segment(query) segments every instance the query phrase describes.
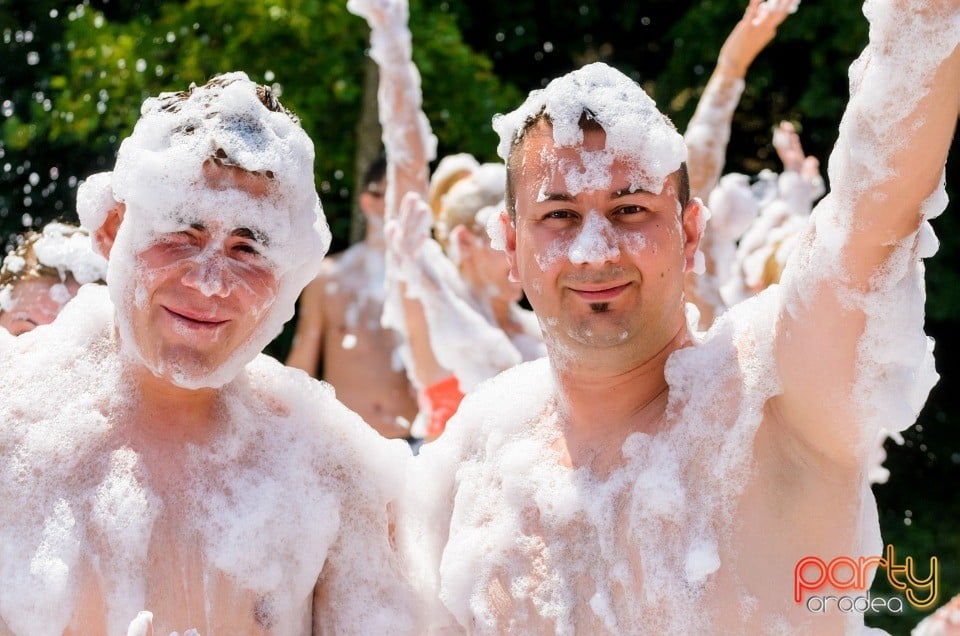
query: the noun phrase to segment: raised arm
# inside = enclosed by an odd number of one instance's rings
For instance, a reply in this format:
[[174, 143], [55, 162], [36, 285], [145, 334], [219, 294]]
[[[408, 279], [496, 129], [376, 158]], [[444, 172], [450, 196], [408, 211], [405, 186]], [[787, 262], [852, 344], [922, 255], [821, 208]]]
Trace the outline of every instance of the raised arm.
[[407, 0], [348, 0], [347, 7], [349, 11], [366, 19], [371, 29], [370, 55], [377, 62], [379, 70], [378, 102], [383, 141], [388, 161], [386, 203], [386, 211], [397, 210], [401, 200], [408, 191], [426, 196], [428, 185], [428, 163], [435, 158], [436, 142], [422, 108], [420, 75], [412, 60], [412, 37], [407, 25], [409, 12]]
[[[685, 133], [685, 140], [688, 150], [687, 166], [689, 172], [691, 195], [706, 201], [718, 183], [724, 166], [732, 119], [745, 86], [744, 80], [747, 70], [757, 56], [773, 38], [778, 27], [790, 12], [795, 10], [799, 0], [751, 0], [746, 11], [721, 48], [716, 65]], [[725, 248], [714, 244], [724, 239], [715, 235], [709, 224], [701, 242], [701, 249], [705, 257], [705, 271], [700, 275], [689, 273], [685, 280], [686, 300], [696, 305], [700, 312], [700, 329], [707, 329], [725, 306], [719, 290], [723, 282], [714, 253]]]
[[960, 6], [953, 0], [930, 2], [888, 0], [867, 2], [863, 10], [870, 21], [870, 43], [851, 68], [851, 96], [829, 166], [832, 193], [817, 206], [807, 230], [784, 273], [780, 314], [774, 347], [783, 393], [770, 404], [781, 439], [809, 458], [824, 460], [826, 465], [863, 466], [880, 426], [896, 432], [912, 424], [935, 379], [927, 340], [922, 331], [924, 301], [921, 256], [930, 256], [933, 237], [924, 219], [934, 216], [945, 207], [942, 176], [960, 105]]
[[746, 72], [756, 57], [774, 37], [776, 30], [790, 12], [794, 11], [799, 0], [751, 0], [744, 15], [731, 32], [720, 51], [716, 65], [684, 135], [688, 150], [688, 168], [690, 175], [691, 195], [705, 200], [718, 181], [724, 165], [726, 149], [729, 141], [731, 121], [743, 91]]
[[[324, 311], [325, 287], [327, 281], [323, 271], [329, 268], [324, 267], [320, 275], [304, 288], [299, 300], [297, 325], [290, 352], [286, 360], [286, 365], [303, 370], [313, 377], [318, 377], [318, 367], [322, 356], [324, 321]], [[324, 265], [329, 265], [329, 258]]]
[[[415, 382], [422, 388], [452, 374], [458, 379], [462, 390], [467, 391], [481, 381], [521, 362], [522, 357], [502, 330], [492, 325], [465, 300], [468, 296], [456, 268], [444, 254], [439, 244], [429, 237], [431, 214], [425, 202], [411, 193], [404, 199], [399, 217], [387, 221], [388, 259], [388, 285], [400, 290], [403, 296], [404, 312], [397, 312], [397, 298], [388, 299], [384, 314], [387, 326], [404, 329], [411, 349]], [[398, 325], [398, 313], [403, 313], [405, 317]]]

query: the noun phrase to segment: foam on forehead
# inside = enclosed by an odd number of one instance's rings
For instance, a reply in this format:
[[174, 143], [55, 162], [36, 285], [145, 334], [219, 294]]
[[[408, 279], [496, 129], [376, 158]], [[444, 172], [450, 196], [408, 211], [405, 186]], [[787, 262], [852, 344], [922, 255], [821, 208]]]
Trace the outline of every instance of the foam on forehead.
[[203, 178], [203, 164], [209, 160], [262, 175], [269, 183], [269, 196], [274, 208], [284, 214], [262, 215], [262, 206], [218, 206], [212, 209], [194, 211], [215, 218], [219, 226], [254, 227], [266, 233], [272, 244], [282, 246], [287, 262], [279, 263], [281, 272], [299, 266], [303, 259], [319, 259], [329, 246], [330, 236], [314, 186], [313, 173], [314, 145], [290, 113], [284, 110], [268, 90], [250, 81], [244, 73], [230, 73], [211, 80], [208, 84], [178, 93], [167, 93], [145, 100], [134, 132], [121, 144], [115, 168], [108, 178], [97, 175], [78, 196], [78, 210], [84, 225], [93, 230], [100, 226], [109, 199], [127, 203], [126, 214], [149, 214], [159, 227], [170, 222], [167, 211], [189, 209], [199, 194], [210, 188]]
[[550, 82], [546, 88], [532, 91], [525, 102], [512, 113], [494, 116], [493, 126], [500, 138], [498, 153], [506, 162], [513, 145], [524, 133], [529, 124], [543, 114], [552, 124], [554, 144], [571, 148], [583, 142], [580, 118], [585, 114], [601, 125], [606, 134], [606, 151], [613, 157], [626, 162], [635, 169], [631, 171], [631, 184], [658, 192], [667, 176], [678, 169], [686, 159], [686, 147], [681, 136], [673, 125], [657, 108], [655, 103], [636, 83], [619, 71], [603, 63], [593, 63]]
[[[173, 382], [188, 388], [224, 386], [282, 329], [283, 323], [293, 316], [296, 299], [303, 287], [316, 276], [331, 237], [313, 181], [314, 146], [293, 115], [284, 110], [268, 88], [256, 85], [243, 73], [231, 73], [214, 78], [204, 86], [147, 99], [133, 133], [121, 144], [114, 172], [89, 178], [78, 193], [78, 212], [84, 225], [93, 233], [102, 226], [111, 207], [124, 202], [126, 211], [110, 253], [107, 282], [117, 313], [124, 352], [145, 363], [159, 376], [164, 369], [154, 369], [134, 343], [131, 318], [133, 307], [143, 302], [142, 287], [151, 274], [136, 257], [160, 235], [200, 223], [211, 231], [214, 246], [231, 231], [248, 227], [260, 241], [263, 253], [279, 283], [277, 294], [254, 333], [219, 368], [178, 375]], [[228, 169], [211, 171], [210, 161]]]

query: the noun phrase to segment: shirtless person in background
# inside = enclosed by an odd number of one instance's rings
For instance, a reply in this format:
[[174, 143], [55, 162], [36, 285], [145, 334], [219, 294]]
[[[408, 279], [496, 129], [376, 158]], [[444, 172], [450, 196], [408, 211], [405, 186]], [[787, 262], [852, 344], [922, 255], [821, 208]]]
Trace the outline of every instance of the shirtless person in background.
[[421, 108], [420, 75], [412, 59], [412, 37], [407, 27], [409, 11], [406, 0], [348, 0], [347, 10], [367, 20], [371, 30], [369, 55], [378, 63], [378, 111], [387, 163], [375, 181], [366, 178], [367, 198], [360, 201], [367, 223], [365, 240], [325, 266], [318, 280], [307, 287], [301, 300], [300, 315], [294, 345], [286, 364], [315, 373], [318, 359], [322, 358], [322, 377], [336, 388], [338, 398], [362, 416], [365, 421], [386, 437], [409, 437], [411, 424], [417, 412], [416, 394], [403, 369], [412, 363], [407, 347], [398, 348], [399, 338], [395, 332], [380, 326], [384, 305], [385, 245], [383, 231], [385, 210], [398, 210], [400, 201], [407, 192], [427, 193], [428, 163], [435, 157], [436, 139]]
[[313, 182], [313, 144], [267, 87], [257, 86], [241, 72], [216, 77], [203, 86], [146, 100], [134, 132], [121, 145], [114, 170], [88, 178], [78, 194], [78, 213], [100, 253], [108, 258], [107, 287], [85, 286], [53, 324], [4, 342], [0, 357], [0, 635], [124, 634], [145, 634], [197, 629], [202, 634], [413, 633], [412, 604], [389, 535], [389, 506], [409, 451], [404, 442], [384, 440], [335, 399], [328, 387], [259, 353], [292, 315], [297, 294], [317, 272], [330, 237]]
[[[687, 195], [684, 140], [637, 85], [614, 69], [598, 63], [560, 78], [494, 123], [509, 171], [505, 247], [512, 274], [520, 280], [543, 329], [549, 358], [507, 370], [466, 397], [443, 437], [420, 452], [414, 508], [423, 527], [410, 526], [409, 548], [430, 547], [438, 588], [437, 625], [474, 633], [827, 634], [861, 632], [863, 606], [807, 603], [811, 595], [863, 596], [877, 568], [840, 567], [830, 573], [850, 588], [796, 589], [795, 570], [806, 557], [868, 559], [883, 554], [875, 503], [866, 474], [880, 426], [899, 431], [912, 425], [936, 377], [923, 324], [922, 264], [936, 243], [925, 220], [944, 209], [943, 170], [960, 106], [960, 7], [953, 1], [870, 0], [863, 9], [870, 20], [870, 43], [851, 70], [851, 97], [830, 162], [831, 194], [820, 202], [778, 285], [727, 311], [701, 339], [684, 314], [683, 278], [693, 266], [702, 228], [700, 203]], [[810, 566], [800, 577], [814, 584], [828, 574]], [[929, 587], [912, 590], [919, 601], [936, 595]], [[932, 555], [912, 555], [921, 565]]]
[[381, 159], [372, 164], [366, 172], [359, 204], [366, 220], [365, 239], [340, 254], [325, 259], [318, 277], [306, 287], [300, 297], [297, 324], [293, 345], [285, 364], [303, 370], [330, 383], [336, 391], [338, 399], [353, 410], [382, 435], [389, 438], [408, 437], [410, 424], [418, 411], [416, 399], [397, 351], [398, 339], [396, 333], [379, 325], [384, 303], [385, 244], [383, 232], [386, 185], [386, 161]]

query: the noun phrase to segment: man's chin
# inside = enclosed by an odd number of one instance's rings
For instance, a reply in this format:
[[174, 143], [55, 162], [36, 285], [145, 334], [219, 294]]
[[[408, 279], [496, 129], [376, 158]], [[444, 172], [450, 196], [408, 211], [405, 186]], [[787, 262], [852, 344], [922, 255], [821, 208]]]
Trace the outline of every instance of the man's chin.
[[592, 347], [607, 347], [619, 345], [630, 339], [631, 335], [635, 333], [637, 328], [636, 324], [632, 324], [628, 317], [605, 308], [597, 311], [592, 315], [580, 320], [571, 321], [564, 330], [569, 338], [582, 345]]
[[150, 361], [146, 356], [142, 356], [141, 361], [154, 376], [177, 387], [189, 390], [212, 389], [217, 389], [228, 383], [237, 375], [238, 371], [231, 369], [227, 361], [214, 361], [205, 356], [198, 355], [194, 352], [177, 352], [164, 355]]

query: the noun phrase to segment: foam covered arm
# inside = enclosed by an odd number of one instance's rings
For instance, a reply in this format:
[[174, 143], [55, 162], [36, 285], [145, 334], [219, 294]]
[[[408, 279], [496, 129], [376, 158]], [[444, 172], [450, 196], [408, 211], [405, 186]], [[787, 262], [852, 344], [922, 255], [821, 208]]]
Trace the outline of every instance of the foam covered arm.
[[436, 141], [422, 107], [421, 78], [412, 58], [412, 37], [407, 24], [409, 11], [407, 0], [349, 0], [347, 9], [366, 18], [371, 28], [370, 56], [377, 62], [379, 70], [378, 102], [382, 136], [388, 162], [386, 204], [388, 210], [397, 209], [403, 196], [409, 191], [426, 195], [428, 184], [428, 163], [435, 158]]
[[323, 309], [325, 298], [325, 287], [327, 283], [322, 270], [320, 275], [305, 287], [300, 297], [297, 325], [291, 349], [286, 361], [287, 365], [296, 368], [301, 369], [313, 377], [317, 377], [319, 363], [322, 358], [324, 319]]
[[773, 404], [780, 428], [804, 449], [828, 461], [862, 466], [880, 427], [896, 432], [912, 425], [936, 378], [931, 359], [932, 342], [923, 335], [923, 272], [920, 258], [934, 253], [937, 243], [925, 219], [935, 216], [947, 205], [943, 187], [944, 165], [955, 127], [960, 99], [960, 7], [953, 0], [923, 3], [903, 1], [868, 1], [863, 9], [870, 21], [870, 43], [851, 68], [851, 96], [830, 161], [831, 194], [820, 202], [783, 275], [783, 296], [776, 336], [775, 355], [784, 393]]
[[716, 66], [686, 130], [685, 139], [688, 149], [688, 168], [690, 175], [691, 195], [705, 200], [718, 181], [723, 168], [732, 118], [744, 89], [744, 78], [749, 67], [760, 52], [773, 38], [779, 25], [795, 7], [793, 0], [774, 0], [766, 2], [751, 0], [743, 16], [728, 37], [721, 49]]
[[412, 381], [421, 388], [452, 374], [458, 378], [462, 391], [468, 391], [477, 383], [521, 362], [523, 358], [503, 331], [493, 325], [468, 301], [469, 295], [455, 266], [446, 256], [438, 243], [429, 237], [430, 211], [421, 197], [409, 192], [403, 202], [399, 216], [388, 221], [386, 231], [388, 248], [387, 269], [388, 299], [384, 309], [383, 325], [404, 332], [411, 354]]

